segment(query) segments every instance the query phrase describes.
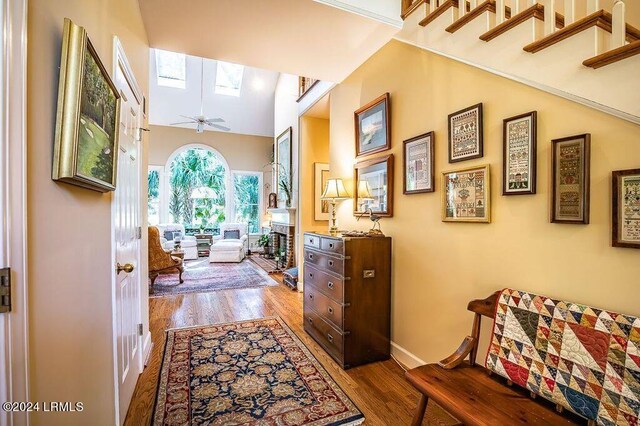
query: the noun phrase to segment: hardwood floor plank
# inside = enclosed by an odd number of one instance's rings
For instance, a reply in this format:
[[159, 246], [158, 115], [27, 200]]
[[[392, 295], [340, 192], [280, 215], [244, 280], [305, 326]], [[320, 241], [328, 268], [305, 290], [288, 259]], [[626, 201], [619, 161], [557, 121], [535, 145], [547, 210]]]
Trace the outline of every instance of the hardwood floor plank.
[[[280, 316], [366, 416], [365, 425], [393, 425], [410, 424], [411, 418], [418, 401], [418, 393], [404, 378], [404, 371], [395, 361], [391, 360], [371, 364], [344, 371], [304, 332], [302, 321], [303, 294], [291, 290], [283, 284], [269, 287], [229, 290], [200, 294], [189, 294], [149, 299], [150, 324], [153, 346], [148, 365], [140, 376], [125, 421], [125, 425], [137, 426], [150, 424], [155, 400], [156, 390], [166, 336], [165, 329], [234, 321], [272, 316]], [[429, 406], [424, 424], [455, 424], [446, 420], [446, 416], [438, 408]]]

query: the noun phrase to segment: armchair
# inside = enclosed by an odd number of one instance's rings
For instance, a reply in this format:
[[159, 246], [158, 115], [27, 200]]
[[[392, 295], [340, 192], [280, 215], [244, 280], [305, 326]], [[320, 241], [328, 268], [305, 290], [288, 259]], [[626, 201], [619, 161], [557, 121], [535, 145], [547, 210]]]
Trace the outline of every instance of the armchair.
[[185, 235], [185, 227], [180, 224], [159, 224], [157, 226], [159, 233], [160, 239], [163, 249], [170, 250], [174, 248], [176, 242], [174, 239], [179, 232], [180, 238], [180, 244], [185, 253], [185, 260], [189, 260], [198, 259], [197, 241], [194, 236]]
[[157, 227], [151, 226], [148, 230], [148, 246], [149, 276], [152, 286], [160, 273], [164, 273], [174, 271], [179, 274], [179, 282], [183, 283], [182, 275], [183, 271], [183, 260], [172, 256], [165, 250], [161, 244], [161, 240], [160, 233]]
[[214, 236], [214, 242], [216, 242], [225, 239], [224, 237], [225, 231], [233, 231], [238, 230], [240, 238], [236, 239], [232, 239], [228, 238], [225, 240], [234, 240], [242, 242], [243, 244], [247, 241], [248, 237], [247, 232], [247, 224], [237, 223], [224, 223], [220, 225], [220, 235]]
[[[214, 242], [210, 250], [209, 262], [241, 262], [245, 256], [245, 245], [248, 239], [247, 230], [247, 225], [238, 223], [225, 223], [220, 225], [220, 235], [214, 237]], [[225, 232], [230, 232], [237, 231], [239, 238], [225, 238]]]

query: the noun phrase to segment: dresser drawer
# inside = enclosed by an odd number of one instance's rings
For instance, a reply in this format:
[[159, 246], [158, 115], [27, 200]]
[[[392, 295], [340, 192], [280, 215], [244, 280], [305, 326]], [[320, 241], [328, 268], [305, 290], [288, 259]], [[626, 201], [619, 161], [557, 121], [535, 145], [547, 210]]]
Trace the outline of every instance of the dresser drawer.
[[304, 314], [304, 329], [335, 359], [341, 364], [343, 364], [344, 358], [344, 354], [343, 350], [344, 346], [344, 338], [342, 334], [336, 330], [327, 322], [314, 312], [305, 305]]
[[304, 254], [305, 262], [308, 264], [312, 264], [318, 266], [322, 255], [316, 252], [309, 250], [305, 249]]
[[304, 294], [305, 292], [305, 304], [311, 308], [324, 319], [329, 322], [341, 331], [344, 331], [343, 322], [343, 306], [340, 304], [332, 300], [321, 292], [316, 289], [313, 285], [305, 286]]
[[345, 259], [337, 257], [318, 251], [309, 250], [305, 250], [305, 261], [315, 266], [319, 269], [329, 271], [342, 276], [344, 275], [344, 265]]
[[342, 278], [335, 277], [319, 270], [309, 264], [305, 264], [304, 269], [304, 284], [310, 284], [318, 290], [322, 292], [338, 303], [345, 303], [344, 296], [344, 282]]
[[318, 249], [320, 249], [321, 239], [320, 237], [316, 235], [306, 234], [304, 236], [304, 245]]
[[344, 253], [344, 244], [343, 240], [324, 237], [322, 237], [320, 246], [321, 250], [336, 254], [343, 255]]

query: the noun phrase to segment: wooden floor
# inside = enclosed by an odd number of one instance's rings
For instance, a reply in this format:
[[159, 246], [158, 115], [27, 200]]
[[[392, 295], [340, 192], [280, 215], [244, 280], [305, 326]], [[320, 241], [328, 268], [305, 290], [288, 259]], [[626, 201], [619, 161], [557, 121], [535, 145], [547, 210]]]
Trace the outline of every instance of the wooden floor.
[[[149, 363], [139, 378], [124, 425], [141, 426], [151, 423], [159, 371], [164, 347], [166, 329], [258, 318], [272, 316], [280, 316], [298, 336], [365, 415], [365, 425], [408, 425], [418, 400], [418, 393], [405, 381], [401, 367], [393, 359], [343, 371], [302, 329], [302, 294], [291, 290], [282, 284], [276, 286], [251, 289], [226, 290], [209, 293], [180, 295], [150, 299], [150, 327], [153, 345]], [[424, 424], [446, 424], [440, 419], [448, 419], [438, 406], [429, 405]]]

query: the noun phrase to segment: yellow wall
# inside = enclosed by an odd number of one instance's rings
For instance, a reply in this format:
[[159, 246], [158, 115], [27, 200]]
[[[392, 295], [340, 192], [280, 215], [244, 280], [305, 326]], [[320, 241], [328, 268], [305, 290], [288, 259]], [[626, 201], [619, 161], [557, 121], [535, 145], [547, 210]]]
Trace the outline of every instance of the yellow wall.
[[[331, 172], [333, 176], [353, 179], [354, 132], [353, 111], [385, 92], [391, 95], [392, 152], [395, 156], [394, 217], [381, 220], [383, 232], [393, 237], [392, 341], [426, 361], [436, 361], [451, 353], [470, 329], [471, 315], [465, 311], [468, 300], [487, 296], [495, 290], [508, 286], [640, 316], [640, 250], [610, 247], [611, 171], [640, 167], [640, 127], [586, 107], [452, 60], [392, 40], [331, 92]], [[550, 172], [550, 139], [585, 133], [592, 133], [591, 182], [591, 225], [549, 224]], [[502, 119], [533, 110], [538, 110], [538, 195], [510, 197], [501, 196], [502, 151]], [[492, 224], [441, 223], [441, 172], [485, 163], [491, 164]], [[435, 131], [436, 192], [430, 194], [402, 195], [402, 140], [431, 130]], [[484, 102], [484, 158], [453, 164], [447, 161], [447, 114], [480, 102]], [[355, 223], [352, 200], [339, 204], [340, 229], [363, 229], [368, 222]]]
[[115, 417], [112, 330], [111, 279], [113, 271], [111, 237], [111, 194], [103, 194], [51, 181], [51, 171], [63, 21], [66, 16], [85, 28], [106, 68], [111, 74], [113, 70], [113, 35], [120, 38], [141, 89], [147, 94], [148, 80], [148, 45], [137, 0], [30, 0], [28, 13], [27, 144], [28, 260], [28, 284], [30, 319], [30, 380], [32, 401], [83, 401], [85, 410], [81, 413], [32, 413], [33, 425], [114, 425]]

